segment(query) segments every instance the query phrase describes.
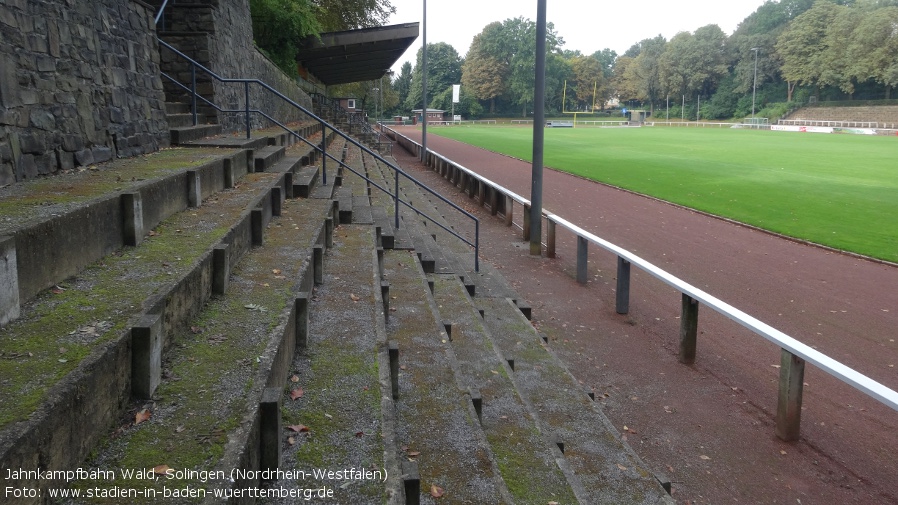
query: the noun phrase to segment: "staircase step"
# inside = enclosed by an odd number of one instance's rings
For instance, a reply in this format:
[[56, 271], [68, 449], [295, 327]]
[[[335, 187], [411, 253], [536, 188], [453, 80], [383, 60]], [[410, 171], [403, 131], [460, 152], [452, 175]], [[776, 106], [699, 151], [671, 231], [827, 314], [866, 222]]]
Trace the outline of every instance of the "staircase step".
[[186, 114], [190, 113], [191, 109], [190, 105], [186, 103], [180, 102], [165, 102], [165, 111], [167, 115], [182, 114]]
[[337, 200], [339, 207], [339, 224], [349, 224], [352, 222], [353, 206], [353, 197], [351, 189], [344, 187], [339, 187], [334, 190], [334, 199]]
[[[333, 481], [320, 480], [310, 475], [305, 480], [285, 479], [271, 485], [289, 489], [332, 487], [334, 503], [383, 503], [385, 494], [384, 468], [394, 468], [385, 475], [390, 479], [385, 486], [396, 494], [400, 483], [393, 436], [382, 432], [392, 428], [392, 402], [386, 402], [387, 416], [382, 410], [382, 399], [390, 396], [383, 316], [373, 230], [369, 226], [341, 225], [334, 234], [334, 247], [328, 251], [327, 271], [312, 300], [307, 350], [296, 356], [290, 369], [297, 382], [287, 381], [283, 409], [283, 425], [303, 428], [283, 431], [284, 458], [281, 468], [308, 471], [313, 468], [332, 469], [354, 468], [363, 471], [376, 471], [380, 479], [366, 478], [348, 485], [333, 485]], [[303, 394], [291, 400], [292, 391], [301, 390]], [[281, 503], [271, 499], [261, 503]]]
[[184, 113], [174, 114], [170, 113], [166, 115], [166, 119], [169, 127], [174, 128], [181, 128], [186, 127], [193, 126], [193, 115], [189, 113]]
[[[387, 216], [386, 212], [382, 206], [376, 204], [372, 206], [372, 217], [375, 225], [380, 227], [381, 244], [384, 249], [394, 249], [394, 239], [393, 220]], [[372, 196], [372, 201], [376, 200]]]
[[579, 480], [586, 494], [580, 497], [581, 503], [624, 503], [641, 504], [674, 503], [642, 461], [620, 438], [619, 430], [613, 426], [561, 362], [546, 346], [538, 334], [510, 299], [490, 298], [478, 298], [475, 305], [484, 312], [484, 321], [492, 336], [496, 346], [506, 359], [514, 359], [513, 379], [520, 395], [538, 414], [545, 436], [557, 441], [564, 448], [565, 460]]
[[231, 133], [180, 143], [185, 147], [205, 147], [228, 148], [234, 148], [258, 150], [268, 145], [267, 137], [256, 136], [247, 139], [245, 134], [235, 134]]
[[285, 156], [285, 148], [281, 146], [270, 145], [256, 150], [254, 153], [254, 168], [255, 172], [263, 172], [267, 171]]
[[[387, 321], [387, 339], [398, 346], [398, 397], [396, 404], [397, 441], [405, 457], [417, 461], [422, 502], [430, 504], [430, 491], [434, 485], [445, 491], [444, 498], [454, 503], [512, 503], [508, 491], [498, 472], [498, 468], [478, 422], [469, 394], [458, 387], [454, 354], [424, 280], [424, 275], [414, 253], [406, 251], [388, 250], [384, 252], [384, 277], [389, 283], [389, 315]], [[419, 503], [414, 497], [407, 497], [408, 503]]]
[[370, 204], [370, 199], [366, 196], [353, 196], [353, 214], [352, 219], [354, 224], [366, 224], [370, 225], [374, 224]]
[[579, 487], [579, 482], [573, 474], [567, 475], [555, 460], [563, 460], [563, 455], [541, 429], [538, 418], [527, 403], [517, 394], [513, 378], [514, 373], [502, 354], [496, 349], [482, 320], [463, 286], [455, 275], [434, 275], [434, 297], [444, 323], [450, 323], [452, 348], [458, 361], [463, 389], [475, 390], [481, 397], [482, 426], [503, 477], [516, 503], [577, 503], [569, 478]]
[[317, 166], [306, 166], [299, 169], [294, 176], [293, 181], [294, 189], [293, 189], [295, 197], [304, 198], [309, 198], [315, 185], [317, 182], [319, 174], [319, 170]]
[[204, 125], [190, 126], [170, 129], [171, 145], [182, 145], [188, 142], [198, 140], [221, 134], [221, 126], [213, 124], [202, 124]]
[[293, 174], [300, 168], [301, 158], [290, 156], [285, 156], [265, 171], [276, 173], [288, 173]]
[[[319, 184], [315, 184], [310, 194], [310, 198], [319, 199], [325, 199], [330, 200], [334, 198], [336, 188], [338, 187], [334, 185], [332, 178], [327, 185]], [[339, 220], [339, 216], [335, 216], [335, 219]]]

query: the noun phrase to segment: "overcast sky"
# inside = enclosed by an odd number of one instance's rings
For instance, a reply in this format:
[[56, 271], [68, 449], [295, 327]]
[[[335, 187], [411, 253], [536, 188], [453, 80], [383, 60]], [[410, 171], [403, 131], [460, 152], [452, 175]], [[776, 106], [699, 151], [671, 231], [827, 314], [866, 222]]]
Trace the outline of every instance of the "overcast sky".
[[[691, 31], [709, 24], [716, 24], [729, 36], [742, 20], [757, 9], [766, 0], [627, 0], [619, 2], [563, 0], [547, 0], [547, 21], [554, 23], [555, 29], [565, 42], [563, 49], [578, 50], [587, 55], [608, 47], [621, 55], [635, 43], [661, 34], [668, 39], [680, 31]], [[429, 0], [427, 4], [427, 43], [445, 42], [454, 47], [462, 57], [466, 54], [474, 36], [490, 23], [520, 16], [536, 21], [537, 0]], [[396, 11], [387, 24], [421, 22], [424, 0], [390, 0]], [[403, 62], [408, 61], [414, 65], [417, 52], [422, 46], [423, 24], [418, 39], [392, 68], [398, 72]]]

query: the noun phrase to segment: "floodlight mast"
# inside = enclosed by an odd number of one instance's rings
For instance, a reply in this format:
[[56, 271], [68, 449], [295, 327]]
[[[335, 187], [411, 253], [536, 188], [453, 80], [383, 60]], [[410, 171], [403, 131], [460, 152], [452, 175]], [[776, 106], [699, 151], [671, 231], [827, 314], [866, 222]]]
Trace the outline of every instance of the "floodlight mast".
[[759, 51], [759, 47], [755, 47], [750, 49], [755, 53], [754, 74], [753, 86], [752, 107], [752, 122], [754, 125], [755, 113], [755, 100], [756, 96], [757, 76], [758, 55]]
[[534, 105], [533, 151], [530, 220], [530, 255], [541, 255], [541, 239], [543, 176], [544, 139], [545, 119], [545, 82], [547, 26], [546, 19], [546, 6], [547, 0], [537, 0], [536, 47]]
[[420, 159], [422, 163], [426, 163], [427, 141], [427, 117], [428, 113], [427, 100], [427, 37], [427, 24], [426, 7], [427, 1], [423, 0], [423, 11], [422, 15], [423, 27], [422, 54], [422, 141], [422, 150]]

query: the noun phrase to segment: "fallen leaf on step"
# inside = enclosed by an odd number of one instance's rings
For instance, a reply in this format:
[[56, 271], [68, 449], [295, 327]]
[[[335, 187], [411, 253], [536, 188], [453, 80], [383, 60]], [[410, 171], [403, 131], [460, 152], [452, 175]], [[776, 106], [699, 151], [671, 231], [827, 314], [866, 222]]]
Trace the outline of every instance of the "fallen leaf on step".
[[300, 425], [292, 425], [285, 427], [289, 430], [298, 433], [302, 433], [307, 432], [310, 430], [307, 426], [299, 424]]
[[355, 436], [358, 438], [360, 438], [364, 436], [364, 432], [360, 431], [359, 431], [355, 433]]
[[283, 272], [279, 269], [274, 269], [273, 268], [272, 273], [276, 275], [279, 275]]
[[705, 460], [710, 460], [711, 458], [709, 456], [705, 455], [700, 455], [700, 459]]
[[627, 467], [618, 463], [617, 465], [619, 469], [623, 471], [627, 471], [628, 469]]
[[432, 497], [437, 498], [438, 498], [442, 497], [445, 493], [444, 489], [434, 484], [432, 484], [430, 493]]
[[418, 451], [411, 451], [407, 453], [407, 456], [410, 458], [414, 458], [420, 455], [421, 453]]
[[299, 377], [297, 375], [293, 375], [290, 380], [292, 381], [290, 382], [297, 383], [299, 381]]
[[134, 426], [138, 425], [150, 419], [152, 415], [151, 411], [148, 409], [144, 409], [136, 414], [135, 419]]
[[153, 468], [153, 473], [157, 475], [166, 475], [166, 474], [170, 469], [171, 468], [167, 465], [158, 465]]
[[290, 396], [292, 400], [295, 400], [302, 397], [304, 394], [302, 387], [292, 390]]
[[350, 298], [353, 302], [357, 302], [361, 299], [359, 297], [354, 294], [350, 294]]
[[295, 438], [293, 437], [288, 437], [287, 441], [290, 446], [293, 446], [295, 443]]

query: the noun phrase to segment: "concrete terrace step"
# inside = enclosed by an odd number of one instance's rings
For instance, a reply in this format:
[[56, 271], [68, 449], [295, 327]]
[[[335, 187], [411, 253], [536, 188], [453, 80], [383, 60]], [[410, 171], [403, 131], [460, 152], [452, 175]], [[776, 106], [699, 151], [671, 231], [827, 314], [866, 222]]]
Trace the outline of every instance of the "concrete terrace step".
[[493, 338], [493, 342], [506, 360], [514, 360], [513, 380], [520, 395], [538, 415], [544, 434], [562, 446], [565, 460], [582, 485], [577, 495], [581, 503], [617, 503], [640, 504], [674, 503], [657, 479], [629, 447], [621, 440], [617, 430], [610, 424], [593, 400], [555, 356], [548, 351], [544, 342], [510, 299], [490, 298], [478, 298], [475, 305], [484, 312], [484, 321]]
[[349, 224], [352, 222], [353, 206], [353, 195], [350, 188], [342, 187], [337, 187], [334, 191], [334, 199], [338, 202], [339, 208], [339, 224]]
[[[37, 459], [45, 469], [62, 469], [78, 467], [86, 452], [105, 434], [131, 396], [151, 396], [158, 377], [157, 358], [161, 349], [172, 345], [171, 335], [196, 313], [213, 290], [225, 264], [214, 259], [218, 251], [236, 261], [260, 235], [274, 208], [272, 187], [283, 187], [283, 174], [248, 174], [239, 186], [207, 197], [201, 206], [176, 215], [160, 223], [140, 245], [107, 257], [37, 298], [24, 308], [22, 317], [5, 328], [0, 346], [6, 359], [0, 361], [0, 410], [3, 429], [0, 438], [0, 461], [18, 468], [30, 468]], [[149, 340], [134, 341], [134, 328], [151, 328]], [[150, 346], [146, 354], [137, 353], [143, 342]]]
[[369, 196], [353, 196], [353, 213], [352, 220], [354, 224], [366, 224], [370, 225], [374, 224], [371, 209]]
[[[332, 488], [334, 495], [330, 502], [348, 504], [395, 502], [399, 498], [400, 486], [392, 416], [393, 405], [390, 399], [389, 364], [385, 344], [384, 318], [373, 230], [370, 226], [342, 225], [335, 230], [333, 248], [328, 251], [327, 271], [312, 297], [307, 348], [293, 360], [292, 377], [283, 389], [283, 426], [290, 427], [283, 430], [284, 459], [281, 468], [309, 472], [305, 479], [276, 481], [271, 487], [290, 488]], [[341, 481], [320, 480], [310, 473], [315, 468], [334, 470], [353, 469], [372, 472], [371, 478], [358, 479], [348, 475]], [[284, 503], [275, 499], [262, 503]], [[384, 477], [390, 477], [385, 487]]]
[[263, 172], [268, 170], [285, 156], [285, 147], [273, 145], [264, 147], [255, 151], [254, 156], [254, 172]]
[[309, 198], [319, 178], [319, 170], [317, 166], [306, 166], [297, 170], [293, 178], [293, 193], [295, 197], [304, 198]]
[[[429, 500], [430, 491], [434, 485], [445, 491], [444, 499], [453, 503], [487, 503], [512, 502], [480, 426], [468, 392], [459, 387], [454, 354], [425, 283], [423, 272], [413, 252], [389, 250], [384, 252], [384, 278], [390, 283], [387, 339], [398, 347], [397, 441], [405, 457], [416, 461], [420, 480], [419, 499]], [[409, 503], [419, 503], [411, 497]]]
[[[247, 173], [247, 151], [215, 149], [170, 149], [138, 158], [118, 160], [100, 165], [93, 169], [28, 182], [0, 189], [0, 212], [5, 218], [0, 224], [0, 236], [15, 236], [14, 246], [17, 253], [17, 278], [10, 284], [18, 286], [18, 302], [24, 304], [41, 291], [77, 273], [87, 265], [124, 246], [140, 243], [147, 231], [175, 213], [196, 205], [202, 200], [227, 187]], [[77, 254], [58, 255], [61, 250], [78, 250]]]
[[[481, 401], [482, 419], [481, 423], [502, 475], [516, 503], [575, 503], [576, 499], [569, 478], [578, 486], [579, 482], [564, 464], [562, 453], [542, 431], [536, 416], [518, 394], [511, 377], [514, 373], [510, 365], [495, 347], [480, 316], [463, 286], [455, 275], [434, 275], [434, 297], [444, 324], [449, 327], [451, 345], [458, 360], [462, 387], [474, 391]], [[561, 467], [569, 471], [567, 477]]]
[[[163, 362], [163, 378], [151, 401], [139, 403], [133, 410], [150, 414], [145, 422], [124, 427], [118, 436], [95, 452], [88, 465], [105, 468], [138, 468], [162, 465], [175, 469], [200, 468], [229, 475], [231, 469], [260, 470], [271, 456], [271, 446], [263, 444], [267, 420], [259, 405], [265, 402], [265, 388], [274, 385], [281, 394], [296, 344], [298, 324], [297, 297], [308, 299], [315, 273], [313, 248], [325, 242], [325, 220], [330, 209], [326, 202], [314, 200], [288, 200], [283, 203], [281, 216], [273, 218], [265, 231], [263, 243], [249, 251], [231, 270], [225, 292], [209, 301], [198, 315], [171, 336], [173, 343]], [[195, 489], [257, 488], [263, 484], [259, 479], [203, 479], [189, 477], [172, 480], [161, 479], [153, 484], [160, 493], [157, 499], [146, 497], [140, 503], [170, 503], [161, 494], [162, 486], [191, 487]], [[144, 487], [144, 482], [120, 480], [117, 485]], [[205, 502], [221, 503], [210, 496]]]

